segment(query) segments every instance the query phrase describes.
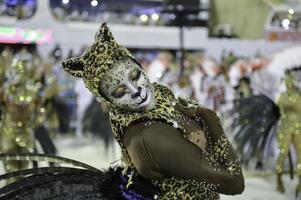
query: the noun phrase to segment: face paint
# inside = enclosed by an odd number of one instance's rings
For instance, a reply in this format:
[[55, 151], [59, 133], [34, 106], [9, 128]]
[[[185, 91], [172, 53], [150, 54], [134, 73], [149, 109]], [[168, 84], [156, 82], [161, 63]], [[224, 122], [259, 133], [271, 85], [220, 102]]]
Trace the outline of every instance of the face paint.
[[107, 71], [100, 83], [100, 87], [101, 93], [105, 95], [111, 103], [120, 108], [128, 109], [133, 111], [146, 109], [146, 110], [154, 108], [155, 102], [155, 98], [154, 91], [153, 87], [148, 78], [145, 72], [134, 60], [130, 58], [126, 58], [119, 61], [114, 64], [113, 68]]

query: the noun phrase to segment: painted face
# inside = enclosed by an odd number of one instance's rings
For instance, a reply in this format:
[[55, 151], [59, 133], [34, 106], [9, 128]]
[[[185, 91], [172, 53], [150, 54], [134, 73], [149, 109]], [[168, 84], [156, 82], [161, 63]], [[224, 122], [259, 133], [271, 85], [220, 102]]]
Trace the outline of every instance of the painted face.
[[107, 71], [105, 75], [100, 84], [101, 91], [108, 99], [112, 103], [117, 107], [135, 111], [138, 110], [144, 110], [152, 109], [155, 104], [155, 99], [154, 90], [145, 72], [133, 59], [129, 58], [125, 58], [115, 63], [113, 68]]

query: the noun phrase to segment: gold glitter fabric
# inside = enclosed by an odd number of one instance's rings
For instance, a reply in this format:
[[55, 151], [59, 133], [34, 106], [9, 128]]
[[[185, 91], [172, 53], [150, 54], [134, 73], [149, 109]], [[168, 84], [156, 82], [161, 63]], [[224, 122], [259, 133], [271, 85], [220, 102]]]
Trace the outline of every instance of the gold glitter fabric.
[[[33, 80], [31, 80], [32, 69], [28, 68], [28, 63], [18, 59], [6, 72], [6, 80], [3, 85], [3, 89], [1, 91], [1, 99], [3, 107], [1, 109], [2, 114], [1, 115], [0, 140], [0, 153], [26, 153], [33, 152], [34, 144], [34, 140], [33, 131], [36, 125], [36, 121], [39, 98], [39, 85]], [[3, 163], [6, 171], [13, 171], [22, 169], [26, 167], [29, 162], [23, 161], [7, 161]]]
[[293, 144], [298, 159], [297, 168], [297, 172], [300, 177], [301, 175], [301, 143], [300, 145], [301, 137], [301, 114], [300, 116], [301, 110], [301, 93], [293, 84], [291, 77], [287, 75], [286, 79], [287, 91], [281, 94], [278, 103], [281, 112], [280, 125], [278, 132], [277, 138], [279, 143], [280, 153], [278, 157], [276, 169], [277, 173], [282, 173], [284, 165], [285, 159], [287, 157], [290, 146]]
[[102, 98], [99, 90], [100, 86], [99, 84], [107, 70], [112, 68], [114, 63], [124, 57], [129, 57], [134, 58], [127, 49], [117, 43], [114, 39], [106, 23], [101, 25], [99, 30], [95, 36], [95, 41], [86, 51], [81, 57], [75, 57], [63, 62], [62, 65], [64, 70], [70, 74], [77, 77], [83, 78], [86, 86], [92, 93], [98, 97]]

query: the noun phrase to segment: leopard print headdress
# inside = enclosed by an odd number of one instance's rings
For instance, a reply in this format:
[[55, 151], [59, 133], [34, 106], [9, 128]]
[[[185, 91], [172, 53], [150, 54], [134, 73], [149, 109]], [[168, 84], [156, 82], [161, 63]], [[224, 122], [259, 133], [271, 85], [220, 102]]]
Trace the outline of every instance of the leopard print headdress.
[[82, 56], [78, 57], [71, 58], [67, 60], [62, 63], [63, 69], [70, 74], [76, 77], [83, 78], [86, 86], [93, 94], [100, 98], [104, 99], [100, 92], [100, 81], [108, 70], [112, 68], [114, 63], [122, 58], [127, 57], [134, 58], [127, 49], [117, 43], [114, 38], [106, 23], [103, 23], [98, 31], [95, 36], [95, 41], [85, 52]]

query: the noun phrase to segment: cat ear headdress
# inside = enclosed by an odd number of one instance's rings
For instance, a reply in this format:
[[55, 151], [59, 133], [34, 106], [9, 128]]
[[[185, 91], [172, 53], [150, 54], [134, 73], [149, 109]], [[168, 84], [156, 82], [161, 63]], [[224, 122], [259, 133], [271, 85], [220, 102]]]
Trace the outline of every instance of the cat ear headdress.
[[119, 60], [126, 57], [134, 58], [127, 49], [117, 43], [114, 38], [106, 23], [103, 23], [98, 31], [95, 36], [95, 42], [84, 52], [82, 56], [78, 57], [71, 58], [63, 62], [62, 65], [64, 70], [73, 76], [78, 77], [83, 79], [87, 88], [95, 95], [100, 98], [104, 98], [100, 91], [100, 82], [105, 74], [108, 70], [113, 68], [113, 64]]

